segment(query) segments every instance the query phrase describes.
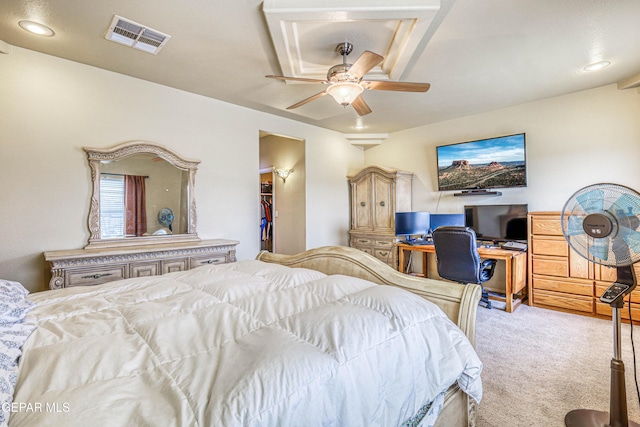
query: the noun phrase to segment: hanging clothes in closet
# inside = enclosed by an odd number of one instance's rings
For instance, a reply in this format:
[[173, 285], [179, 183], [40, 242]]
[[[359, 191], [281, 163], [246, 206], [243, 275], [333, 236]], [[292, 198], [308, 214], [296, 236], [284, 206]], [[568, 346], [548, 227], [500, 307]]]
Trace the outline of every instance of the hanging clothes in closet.
[[272, 250], [272, 203], [264, 197], [261, 201], [261, 240], [263, 243], [263, 249], [270, 251]]

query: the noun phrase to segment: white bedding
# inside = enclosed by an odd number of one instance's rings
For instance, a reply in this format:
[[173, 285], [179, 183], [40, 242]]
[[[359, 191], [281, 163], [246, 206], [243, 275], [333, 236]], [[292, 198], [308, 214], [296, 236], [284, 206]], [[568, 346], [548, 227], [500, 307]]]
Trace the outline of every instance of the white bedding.
[[70, 288], [31, 295], [29, 299], [39, 304], [27, 316], [39, 325], [24, 345], [14, 403], [9, 425], [119, 426], [130, 425], [177, 426], [398, 426], [455, 382], [479, 402], [482, 393], [480, 377], [482, 365], [465, 335], [434, 305], [406, 291], [345, 276], [328, 276], [312, 270], [294, 269], [258, 261], [242, 261], [237, 263], [201, 267], [185, 272], [114, 282], [95, 287]]

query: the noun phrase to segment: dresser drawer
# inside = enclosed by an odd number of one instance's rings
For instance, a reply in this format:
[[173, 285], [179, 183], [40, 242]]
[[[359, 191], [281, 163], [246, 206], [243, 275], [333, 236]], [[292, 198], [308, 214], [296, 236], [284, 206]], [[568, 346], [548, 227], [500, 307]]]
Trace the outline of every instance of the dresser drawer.
[[64, 273], [66, 286], [89, 286], [96, 285], [126, 278], [126, 265], [112, 265], [101, 268], [94, 268], [66, 270]]
[[594, 301], [593, 297], [573, 295], [565, 295], [561, 293], [552, 292], [550, 291], [539, 290], [535, 292], [534, 301], [535, 305], [545, 305], [565, 309], [579, 311], [587, 313], [594, 313]]
[[[596, 313], [599, 315], [610, 317], [612, 316], [612, 309], [610, 305], [597, 301], [596, 304]], [[634, 326], [640, 319], [640, 306], [636, 304], [631, 304], [631, 309], [633, 320]], [[628, 306], [625, 304], [624, 308], [620, 310], [621, 318], [629, 320]]]
[[[640, 304], [640, 289], [637, 288], [624, 298], [624, 301], [628, 302], [629, 301], [636, 304]], [[600, 282], [595, 285], [595, 296], [598, 301], [600, 297], [608, 288], [612, 284], [608, 283], [604, 283]]]
[[535, 290], [543, 290], [566, 293], [576, 295], [580, 295], [592, 297], [594, 293], [594, 285], [590, 282], [581, 283], [574, 280], [570, 281], [556, 280], [552, 278], [532, 276], [532, 285]]
[[531, 222], [531, 228], [530, 233], [534, 235], [542, 235], [563, 236], [562, 229], [559, 216], [557, 217], [547, 216], [541, 217], [537, 216], [533, 216]]
[[541, 238], [536, 236], [531, 239], [531, 246], [530, 250], [532, 254], [537, 255], [564, 256], [568, 256], [569, 252], [568, 246], [567, 242], [563, 239], [549, 239]]
[[174, 272], [185, 271], [189, 269], [189, 258], [180, 258], [177, 259], [162, 260], [161, 264], [162, 274], [170, 273]]
[[211, 265], [224, 264], [227, 262], [226, 258], [224, 254], [218, 255], [211, 255], [204, 257], [192, 257], [190, 262], [191, 268], [198, 267], [204, 265]]
[[160, 270], [160, 262], [152, 262], [136, 263], [130, 264], [129, 277], [146, 277], [155, 276], [159, 274]]
[[569, 273], [569, 269], [568, 260], [565, 258], [543, 258], [538, 256], [532, 255], [531, 265], [533, 274], [557, 276], [558, 277], [568, 277]]

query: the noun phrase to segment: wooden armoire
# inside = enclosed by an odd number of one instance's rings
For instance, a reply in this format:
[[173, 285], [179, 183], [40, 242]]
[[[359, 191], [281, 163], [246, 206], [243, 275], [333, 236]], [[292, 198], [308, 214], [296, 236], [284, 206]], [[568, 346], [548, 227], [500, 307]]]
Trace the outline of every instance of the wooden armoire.
[[411, 195], [413, 174], [408, 172], [374, 166], [370, 166], [349, 177], [351, 202], [351, 209], [350, 246], [359, 249], [372, 255], [393, 267], [397, 269], [397, 252], [395, 248], [395, 213], [411, 211]]

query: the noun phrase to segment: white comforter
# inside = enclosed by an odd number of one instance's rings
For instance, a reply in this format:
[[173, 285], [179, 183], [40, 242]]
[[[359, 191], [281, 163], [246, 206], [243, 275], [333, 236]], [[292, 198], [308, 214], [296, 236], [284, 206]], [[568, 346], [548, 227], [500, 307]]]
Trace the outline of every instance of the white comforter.
[[419, 408], [456, 382], [477, 400], [481, 399], [481, 363], [464, 334], [435, 306], [409, 292], [344, 276], [328, 276], [312, 270], [294, 269], [258, 261], [243, 261], [231, 264], [201, 267], [190, 271], [145, 278], [130, 279], [91, 288], [85, 287], [39, 293], [28, 297], [39, 305], [27, 316], [39, 326], [25, 343], [9, 426], [321, 426], [390, 426], [399, 425], [417, 412]]

